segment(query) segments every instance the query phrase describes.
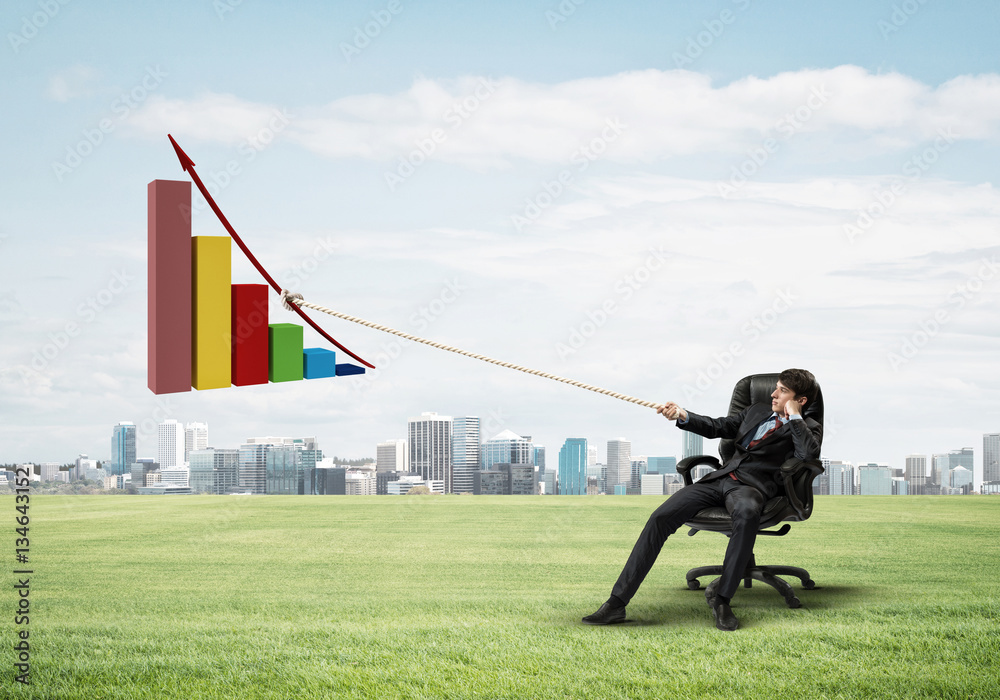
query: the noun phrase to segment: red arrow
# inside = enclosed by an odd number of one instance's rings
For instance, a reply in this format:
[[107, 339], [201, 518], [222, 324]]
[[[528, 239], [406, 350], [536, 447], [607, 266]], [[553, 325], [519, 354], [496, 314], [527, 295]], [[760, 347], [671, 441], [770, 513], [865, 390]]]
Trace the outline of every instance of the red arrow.
[[[187, 154], [180, 147], [170, 134], [167, 135], [176, 153], [184, 171], [188, 172], [196, 185], [225, 228], [249, 260], [276, 292], [280, 295], [282, 290], [280, 286], [263, 267], [258, 261], [229, 222], [194, 169], [195, 164]], [[311, 319], [306, 314], [301, 308], [291, 302], [290, 307], [314, 329], [332, 344], [369, 368], [375, 367], [345, 347], [332, 337]]]

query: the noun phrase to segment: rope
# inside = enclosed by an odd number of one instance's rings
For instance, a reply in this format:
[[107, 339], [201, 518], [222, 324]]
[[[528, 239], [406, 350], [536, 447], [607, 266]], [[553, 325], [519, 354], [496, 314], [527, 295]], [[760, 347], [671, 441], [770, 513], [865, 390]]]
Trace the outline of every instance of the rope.
[[652, 409], [660, 409], [662, 405], [573, 380], [519, 365], [498, 360], [479, 354], [470, 352], [451, 346], [422, 338], [379, 324], [342, 313], [317, 304], [304, 301], [302, 294], [292, 293], [283, 289], [281, 293], [282, 305], [289, 310], [294, 310], [293, 305], [309, 308], [338, 318], [401, 337], [405, 339], [507, 368], [564, 383]]

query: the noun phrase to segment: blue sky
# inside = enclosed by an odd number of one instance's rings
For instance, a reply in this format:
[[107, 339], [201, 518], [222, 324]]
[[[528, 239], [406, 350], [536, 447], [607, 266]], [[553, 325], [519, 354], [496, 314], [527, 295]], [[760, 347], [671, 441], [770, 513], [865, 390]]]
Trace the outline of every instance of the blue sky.
[[[69, 461], [81, 452], [106, 458], [115, 421], [208, 421], [212, 444], [231, 447], [252, 434], [316, 435], [328, 454], [371, 455], [376, 441], [403, 436], [406, 419], [427, 410], [449, 415], [497, 415], [496, 428], [533, 435], [554, 457], [565, 438], [585, 436], [603, 451], [608, 438], [628, 437], [636, 454], [676, 454], [681, 446], [676, 430], [645, 409], [426, 348], [393, 346], [389, 336], [321, 317], [330, 334], [383, 368], [364, 380], [236, 389], [154, 398], [145, 387], [145, 184], [154, 179], [184, 179], [165, 134], [170, 131], [219, 190], [219, 205], [269, 269], [312, 301], [437, 340], [651, 400], [677, 400], [695, 411], [722, 415], [733, 383], [747, 373], [811, 367], [824, 386], [832, 421], [823, 453], [830, 458], [902, 466], [905, 455], [974, 447], [981, 465], [982, 433], [1000, 430], [997, 406], [999, 199], [995, 187], [1000, 105], [996, 42], [1000, 12], [989, 2], [694, 3], [347, 3], [181, 2], [163, 4], [7, 2], [2, 13], [3, 178], [0, 190], [0, 363], [3, 392], [0, 461]], [[209, 211], [194, 220], [195, 234], [223, 233]], [[257, 282], [252, 269], [234, 257], [234, 281]], [[140, 435], [140, 453], [153, 453], [152, 436]], [[589, 330], [608, 302], [615, 310]], [[59, 348], [68, 323], [78, 331]]]

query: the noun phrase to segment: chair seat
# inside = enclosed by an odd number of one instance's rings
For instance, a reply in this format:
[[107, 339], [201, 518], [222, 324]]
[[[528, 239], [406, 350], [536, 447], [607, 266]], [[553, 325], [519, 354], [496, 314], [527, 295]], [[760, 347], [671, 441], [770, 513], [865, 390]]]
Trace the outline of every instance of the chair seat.
[[[729, 512], [722, 506], [702, 509], [685, 525], [701, 530], [706, 530], [720, 532], [729, 532], [732, 526], [732, 522]], [[781, 495], [767, 501], [762, 512], [759, 528], [770, 527], [784, 520], [799, 520], [786, 497]]]

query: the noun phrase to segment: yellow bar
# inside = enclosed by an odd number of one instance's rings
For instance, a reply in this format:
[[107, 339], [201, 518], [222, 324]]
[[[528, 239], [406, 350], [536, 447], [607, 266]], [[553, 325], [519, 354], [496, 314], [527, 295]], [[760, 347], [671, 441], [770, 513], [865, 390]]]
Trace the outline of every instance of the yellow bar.
[[193, 236], [192, 241], [192, 297], [193, 319], [192, 354], [192, 386], [198, 390], [229, 387], [231, 383], [231, 239], [227, 236]]

